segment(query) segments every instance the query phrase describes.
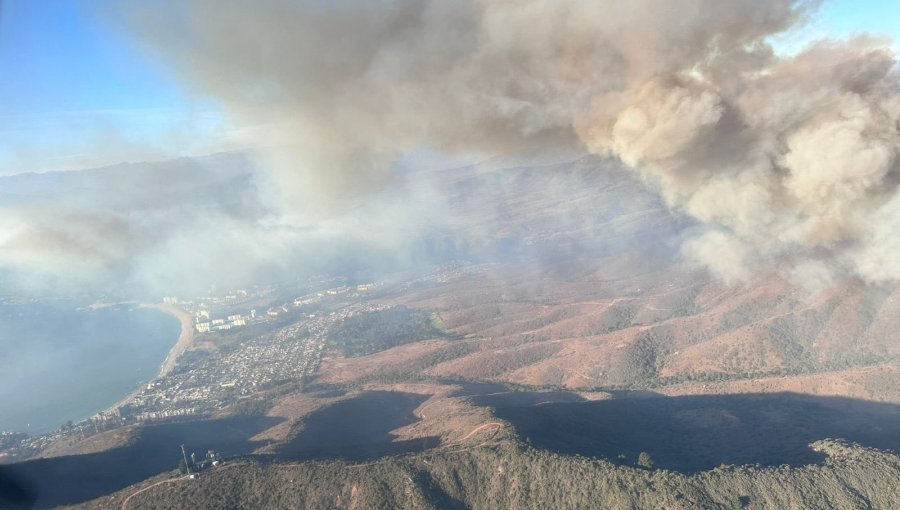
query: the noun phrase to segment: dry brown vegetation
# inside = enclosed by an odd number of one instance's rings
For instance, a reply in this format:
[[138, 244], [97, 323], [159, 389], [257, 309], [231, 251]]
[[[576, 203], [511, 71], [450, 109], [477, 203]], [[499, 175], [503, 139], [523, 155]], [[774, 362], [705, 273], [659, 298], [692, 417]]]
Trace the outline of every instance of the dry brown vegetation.
[[[595, 262], [593, 269], [565, 275], [549, 273], [545, 268], [482, 266], [453, 280], [392, 297], [389, 302], [437, 311], [447, 329], [465, 338], [456, 342], [414, 344], [386, 351], [354, 364], [339, 358], [324, 365], [323, 382], [365, 381], [380, 374], [414, 374], [427, 377], [492, 380], [534, 386], [559, 386], [569, 388], [666, 388], [665, 392], [796, 391], [898, 401], [900, 392], [891, 381], [900, 357], [900, 346], [894, 335], [900, 328], [900, 293], [847, 280], [816, 294], [805, 292], [774, 275], [750, 286], [726, 287], [699, 274], [668, 266], [654, 268], [639, 252]], [[435, 355], [442, 349], [448, 360]]]
[[[736, 499], [747, 509], [782, 508], [812, 509], [895, 508], [900, 504], [900, 494], [896, 490], [896, 481], [900, 475], [900, 462], [895, 455], [833, 441], [819, 441], [813, 447], [828, 456], [827, 463], [796, 468], [778, 467], [764, 469], [724, 467], [692, 475], [618, 467], [604, 461], [549, 453], [507, 443], [464, 450], [428, 452], [359, 464], [331, 461], [286, 464], [239, 461], [194, 480], [178, 481], [140, 493], [129, 502], [129, 508], [311, 508], [369, 509], [374, 508], [609, 508], [730, 509]], [[84, 504], [81, 508], [116, 509], [127, 496], [166, 477], [158, 477], [104, 498]]]
[[279, 420], [277, 424], [250, 439], [261, 442], [270, 441], [275, 442], [258, 451], [263, 454], [277, 450], [279, 444], [302, 432], [305, 418], [314, 412], [337, 402], [354, 398], [371, 391], [399, 392], [426, 396], [426, 400], [413, 410], [415, 421], [408, 425], [391, 431], [398, 441], [437, 437], [446, 445], [463, 443], [471, 431], [494, 419], [488, 408], [474, 405], [467, 397], [453, 395], [461, 389], [456, 385], [421, 383], [407, 383], [385, 384], [372, 383], [355, 390], [316, 394], [306, 393], [291, 394], [277, 401], [266, 415]]
[[[802, 291], [773, 272], [745, 285], [727, 286], [673, 260], [671, 238], [682, 221], [670, 214], [657, 197], [626, 176], [607, 181], [589, 160], [558, 168], [519, 168], [500, 173], [467, 168], [439, 181], [451, 198], [458, 223], [489, 252], [508, 241], [515, 245], [503, 262], [461, 264], [424, 277], [398, 278], [364, 299], [413, 310], [422, 319], [436, 313], [440, 320], [397, 341], [388, 333], [370, 336], [364, 321], [351, 322], [348, 330], [366, 348], [340, 349], [346, 338], [333, 336], [316, 377], [258, 397], [264, 425], [252, 429], [252, 448], [195, 481], [175, 480], [135, 495], [128, 508], [734, 508], [734, 501], [747, 508], [899, 508], [900, 456], [866, 446], [900, 444], [886, 423], [897, 423], [898, 408], [875, 403], [900, 403], [900, 291], [844, 280], [817, 292]], [[655, 462], [699, 466], [692, 474], [634, 468], [654, 417], [683, 432], [698, 431], [705, 446], [690, 449], [688, 457], [658, 455]], [[753, 428], [762, 421], [768, 431], [794, 419], [785, 435], [799, 458], [791, 467], [770, 461], [766, 466], [716, 467], [695, 460], [698, 456], [749, 459], [756, 450]], [[358, 437], [374, 437], [380, 446], [425, 445], [417, 450], [392, 450], [361, 461], [321, 460], [341, 455], [311, 455], [318, 440], [338, 437], [354, 450]], [[658, 402], [641, 403], [639, 420], [624, 421], [614, 434], [597, 434], [603, 419], [617, 419], [622, 390], [637, 399], [651, 391], [690, 402], [668, 414], [653, 409]], [[162, 474], [82, 505], [89, 508], [119, 508], [125, 498], [172, 475]], [[101, 434], [91, 441], [56, 446], [58, 455], [95, 452], [128, 440], [126, 435]], [[254, 336], [258, 331], [250, 328], [225, 335], [198, 337], [198, 348], [216, 348]], [[874, 441], [862, 447], [828, 439], [821, 431], [856, 431]], [[305, 462], [268, 461], [293, 444]], [[839, 417], [843, 429], [814, 426], [820, 416]], [[396, 420], [377, 406], [391, 404], [390, 395], [400, 395]], [[852, 417], [861, 408], [882, 417], [867, 424]], [[784, 391], [822, 396], [813, 401], [784, 397]], [[656, 443], [676, 443], [663, 429]], [[466, 393], [466, 387], [481, 384], [481, 393]], [[633, 431], [634, 449], [623, 445]]]
[[85, 438], [75, 438], [60, 440], [55, 442], [49, 447], [41, 452], [40, 457], [48, 458], [69, 455], [80, 455], [108, 450], [122, 446], [126, 444], [133, 439], [138, 427], [133, 425], [104, 432]]
[[[308, 455], [316, 441], [306, 433], [322, 434], [332, 422], [353, 431], [335, 410], [368, 395], [402, 394], [410, 417], [381, 423], [377, 438], [393, 452], [362, 461], [312, 460], [272, 464], [253, 456], [233, 459], [227, 469], [205, 473], [199, 481], [171, 482], [135, 495], [134, 508], [196, 507], [295, 508], [729, 508], [736, 496], [748, 508], [890, 508], [897, 505], [895, 485], [900, 472], [900, 458], [893, 453], [831, 441], [809, 429], [790, 439], [802, 443], [797, 465], [726, 468], [679, 472], [635, 469], [635, 452], [623, 446], [627, 460], [593, 452], [597, 439], [589, 434], [606, 402], [621, 390], [650, 390], [667, 396], [795, 393], [859, 398], [825, 402], [847, 417], [869, 401], [899, 403], [900, 348], [893, 339], [900, 317], [896, 293], [848, 282], [815, 295], [802, 294], [776, 276], [750, 287], [725, 287], [696, 274], [655, 266], [638, 253], [578, 266], [578, 271], [554, 273], [532, 267], [472, 266], [440, 281], [391, 293], [380, 301], [438, 314], [449, 338], [426, 338], [362, 356], [345, 357], [332, 350], [305, 389], [273, 394], [267, 416], [272, 422], [250, 439], [262, 446], [254, 453], [279, 455], [298, 438], [300, 458], [332, 458]], [[723, 440], [735, 430], [754, 426], [731, 406], [712, 404], [681, 408], [664, 419]], [[514, 409], [545, 409], [534, 416], [551, 424], [562, 423], [561, 436], [540, 439], [527, 436], [511, 412], [465, 392], [466, 385], [480, 382], [501, 383], [498, 390]], [[84, 505], [91, 508], [113, 508], [131, 493], [165, 478], [157, 477]], [[791, 420], [796, 416], [762, 405], [764, 419]], [[827, 458], [817, 462], [805, 447], [807, 438]], [[347, 407], [359, 421], [372, 407]], [[567, 438], [584, 443], [569, 452], [561, 442]], [[879, 444], [894, 444], [889, 432], [880, 429]], [[422, 444], [415, 454], [390, 448]], [[753, 459], [741, 448], [733, 458]], [[572, 390], [534, 393], [535, 388]], [[656, 463], [673, 462], [671, 452]], [[581, 402], [587, 407], [558, 407]]]

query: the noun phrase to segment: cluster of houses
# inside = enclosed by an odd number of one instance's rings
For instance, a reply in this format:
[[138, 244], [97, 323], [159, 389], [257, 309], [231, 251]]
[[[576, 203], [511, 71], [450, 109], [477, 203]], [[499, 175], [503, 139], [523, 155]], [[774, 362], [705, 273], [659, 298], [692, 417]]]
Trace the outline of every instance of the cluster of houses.
[[210, 315], [208, 310], [201, 310], [195, 313], [195, 327], [198, 333], [202, 333], [227, 330], [237, 327], [245, 326], [248, 321], [256, 318], [256, 310], [253, 308], [247, 316], [238, 314], [230, 315], [223, 319], [210, 319]]
[[[241, 315], [230, 315], [225, 319], [211, 319], [208, 309], [203, 308], [195, 313], [195, 328], [199, 333], [203, 333], [228, 330], [237, 327], [245, 326], [250, 321], [256, 318], [256, 310], [250, 310], [249, 316]], [[317, 292], [296, 298], [292, 303], [295, 308], [315, 303], [327, 296], [337, 296], [347, 294], [355, 291], [358, 296], [376, 290], [378, 283], [366, 283], [353, 286], [344, 285]], [[273, 318], [290, 311], [289, 304], [268, 308], [264, 314]], [[240, 297], [237, 295], [229, 296], [225, 299]], [[246, 295], [246, 291], [237, 291], [242, 292]]]

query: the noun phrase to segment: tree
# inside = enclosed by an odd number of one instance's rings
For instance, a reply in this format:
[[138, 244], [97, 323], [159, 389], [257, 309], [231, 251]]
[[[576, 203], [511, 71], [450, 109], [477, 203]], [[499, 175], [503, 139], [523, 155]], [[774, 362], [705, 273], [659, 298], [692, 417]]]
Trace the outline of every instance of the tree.
[[651, 469], [654, 463], [649, 453], [645, 452], [640, 452], [637, 461], [637, 466], [647, 469]]
[[184, 459], [183, 458], [179, 460], [178, 469], [178, 471], [182, 474], [187, 474], [188, 470], [187, 465]]

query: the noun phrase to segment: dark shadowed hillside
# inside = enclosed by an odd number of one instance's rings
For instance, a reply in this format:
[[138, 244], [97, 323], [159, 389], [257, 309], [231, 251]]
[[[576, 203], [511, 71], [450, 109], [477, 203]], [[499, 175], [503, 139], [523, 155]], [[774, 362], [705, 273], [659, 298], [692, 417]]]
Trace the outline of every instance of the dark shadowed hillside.
[[[828, 459], [827, 463], [799, 468], [779, 467], [765, 469], [724, 467], [690, 476], [668, 471], [616, 467], [605, 461], [555, 454], [512, 445], [418, 454], [368, 463], [318, 462], [287, 464], [238, 461], [193, 481], [172, 481], [166, 488], [138, 494], [129, 501], [128, 508], [250, 508], [443, 509], [548, 508], [619, 509], [654, 508], [687, 509], [786, 508], [811, 509], [896, 508], [900, 501], [895, 482], [900, 474], [900, 462], [896, 456], [838, 442], [820, 441], [813, 446]], [[87, 504], [84, 508], [119, 508], [128, 491]], [[145, 483], [164, 481], [168, 478], [156, 478]]]

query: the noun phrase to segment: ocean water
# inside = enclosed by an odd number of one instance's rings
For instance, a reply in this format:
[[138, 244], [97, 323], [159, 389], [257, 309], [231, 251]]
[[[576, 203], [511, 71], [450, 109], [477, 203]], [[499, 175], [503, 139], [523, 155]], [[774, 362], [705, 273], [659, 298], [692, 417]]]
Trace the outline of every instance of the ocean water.
[[53, 430], [70, 420], [77, 422], [107, 408], [156, 375], [161, 365], [180, 334], [180, 323], [176, 318], [159, 310], [140, 308], [133, 305], [119, 305], [91, 310], [84, 307], [84, 303], [66, 300], [56, 300], [18, 304], [0, 304], [0, 430], [23, 431], [33, 435]]

